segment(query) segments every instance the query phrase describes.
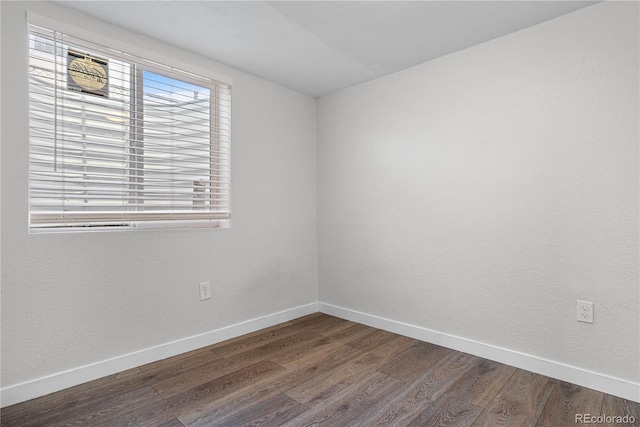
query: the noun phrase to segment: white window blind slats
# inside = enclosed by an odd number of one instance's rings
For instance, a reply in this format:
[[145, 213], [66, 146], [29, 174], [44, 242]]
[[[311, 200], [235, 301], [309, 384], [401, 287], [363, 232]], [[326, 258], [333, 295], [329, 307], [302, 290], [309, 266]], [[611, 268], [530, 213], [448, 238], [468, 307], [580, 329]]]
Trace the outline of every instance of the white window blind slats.
[[[29, 174], [30, 224], [31, 229], [67, 227], [120, 227], [145, 223], [179, 221], [213, 221], [230, 219], [230, 148], [231, 128], [230, 114], [231, 86], [52, 31], [30, 26], [30, 170]], [[69, 51], [108, 62], [108, 84], [104, 96], [70, 89], [67, 67]]]

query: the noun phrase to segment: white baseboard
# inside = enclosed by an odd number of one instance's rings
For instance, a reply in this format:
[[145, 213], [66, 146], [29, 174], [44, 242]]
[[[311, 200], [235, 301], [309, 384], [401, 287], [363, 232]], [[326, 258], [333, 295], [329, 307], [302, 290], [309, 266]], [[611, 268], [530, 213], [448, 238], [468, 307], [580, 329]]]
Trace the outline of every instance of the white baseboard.
[[640, 403], [640, 384], [627, 381], [564, 364], [543, 359], [523, 353], [459, 337], [329, 304], [318, 302], [297, 307], [164, 344], [58, 373], [0, 389], [0, 407], [12, 405], [129, 369], [177, 355], [245, 334], [249, 333], [319, 311], [323, 313], [446, 347], [589, 388]]
[[317, 302], [278, 312], [197, 335], [105, 360], [0, 389], [0, 408], [25, 401], [129, 369], [177, 355], [258, 330], [314, 313], [318, 311]]
[[543, 359], [527, 354], [487, 344], [405, 323], [400, 322], [321, 302], [317, 305], [320, 312], [348, 320], [431, 343], [470, 354], [578, 385], [640, 403], [640, 384], [586, 370], [581, 368]]

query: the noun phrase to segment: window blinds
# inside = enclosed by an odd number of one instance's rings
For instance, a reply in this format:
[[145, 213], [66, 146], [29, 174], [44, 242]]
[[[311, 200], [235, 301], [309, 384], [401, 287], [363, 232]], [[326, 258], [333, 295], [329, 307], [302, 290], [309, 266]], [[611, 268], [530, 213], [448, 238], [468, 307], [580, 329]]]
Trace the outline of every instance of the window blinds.
[[29, 96], [30, 124], [29, 200], [31, 229], [69, 227], [77, 228], [131, 226], [160, 222], [189, 221], [207, 221], [213, 223], [230, 218], [230, 198], [231, 86], [46, 29], [30, 26]]

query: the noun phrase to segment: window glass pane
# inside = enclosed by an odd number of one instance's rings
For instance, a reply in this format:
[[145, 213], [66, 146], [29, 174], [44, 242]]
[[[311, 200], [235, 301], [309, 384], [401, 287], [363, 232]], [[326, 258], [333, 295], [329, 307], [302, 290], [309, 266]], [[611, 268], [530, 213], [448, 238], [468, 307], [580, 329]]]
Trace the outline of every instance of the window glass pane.
[[[85, 41], [36, 27], [30, 27], [29, 43], [30, 49], [30, 166], [29, 177], [30, 227], [80, 227], [140, 225], [149, 222], [184, 221], [212, 221], [230, 218], [230, 86]], [[97, 84], [107, 80], [107, 86], [94, 87], [92, 77]]]
[[145, 186], [154, 186], [145, 190], [154, 196], [153, 207], [157, 209], [174, 209], [178, 206], [191, 209], [202, 209], [210, 205], [211, 172], [210, 155], [210, 93], [209, 89], [149, 71], [143, 71], [144, 91], [144, 137], [145, 165], [144, 176]]

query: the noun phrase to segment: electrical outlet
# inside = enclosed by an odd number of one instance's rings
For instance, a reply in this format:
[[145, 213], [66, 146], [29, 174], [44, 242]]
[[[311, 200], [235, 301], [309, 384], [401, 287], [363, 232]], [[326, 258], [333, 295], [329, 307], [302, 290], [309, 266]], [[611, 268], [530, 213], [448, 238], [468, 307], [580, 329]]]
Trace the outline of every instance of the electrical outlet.
[[200, 299], [201, 301], [206, 300], [211, 298], [211, 286], [209, 281], [204, 282], [200, 283]]
[[578, 300], [577, 303], [577, 319], [579, 322], [590, 323], [592, 324], [594, 321], [593, 302]]

